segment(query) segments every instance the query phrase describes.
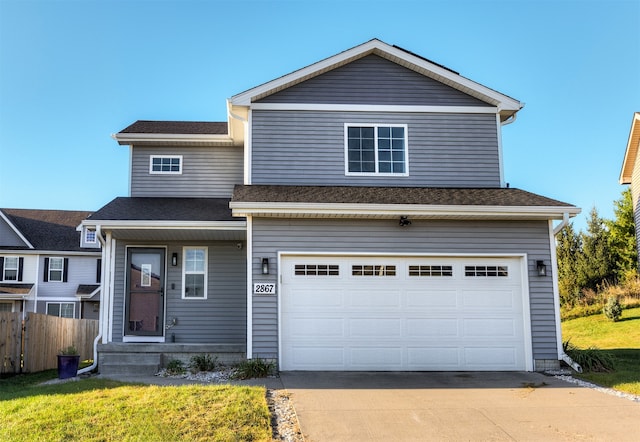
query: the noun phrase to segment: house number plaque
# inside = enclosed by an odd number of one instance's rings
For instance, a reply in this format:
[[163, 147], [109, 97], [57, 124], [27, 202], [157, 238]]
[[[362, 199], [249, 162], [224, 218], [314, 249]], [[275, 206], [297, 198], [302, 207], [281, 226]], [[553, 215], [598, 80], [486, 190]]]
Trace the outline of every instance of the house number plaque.
[[258, 295], [275, 295], [276, 293], [276, 284], [274, 283], [254, 283], [253, 290], [253, 294]]

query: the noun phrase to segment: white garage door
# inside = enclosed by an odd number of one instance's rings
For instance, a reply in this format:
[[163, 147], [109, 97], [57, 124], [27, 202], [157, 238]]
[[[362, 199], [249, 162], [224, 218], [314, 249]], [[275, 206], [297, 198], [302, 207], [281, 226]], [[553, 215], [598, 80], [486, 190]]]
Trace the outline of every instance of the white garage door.
[[314, 256], [283, 256], [281, 261], [280, 316], [280, 369], [288, 370], [527, 370], [528, 333], [525, 324], [529, 313], [523, 311], [522, 258], [510, 258]]

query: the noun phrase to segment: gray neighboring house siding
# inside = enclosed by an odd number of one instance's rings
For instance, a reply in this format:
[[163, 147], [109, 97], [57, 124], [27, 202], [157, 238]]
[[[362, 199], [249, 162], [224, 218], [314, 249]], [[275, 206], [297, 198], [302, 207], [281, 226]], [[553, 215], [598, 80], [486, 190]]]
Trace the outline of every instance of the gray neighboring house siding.
[[[495, 113], [478, 114], [350, 112], [300, 111], [270, 111], [254, 110], [252, 120], [252, 184], [329, 185], [444, 187], [500, 187], [500, 159], [496, 117]], [[344, 123], [383, 123], [408, 124], [409, 176], [388, 177], [345, 176], [345, 146]]]
[[377, 104], [400, 105], [428, 105], [473, 106], [490, 107], [488, 104], [419, 73], [401, 66], [376, 55], [369, 55], [352, 62], [257, 101], [259, 103], [304, 103], [327, 104]]
[[[149, 147], [135, 146], [132, 153], [131, 164], [131, 197], [179, 197], [204, 198], [229, 197], [235, 184], [243, 182], [243, 149], [238, 147]], [[149, 174], [150, 160], [151, 155], [182, 156], [182, 174]]]
[[[558, 356], [553, 292], [552, 271], [542, 278], [536, 275], [535, 260], [551, 261], [548, 221], [443, 221], [414, 220], [409, 230], [398, 227], [397, 220], [289, 219], [253, 218], [253, 282], [276, 282], [276, 264], [278, 251], [407, 253], [442, 254], [453, 253], [527, 254], [529, 274], [529, 280], [533, 360], [557, 360]], [[277, 327], [277, 301], [276, 297], [253, 296], [253, 354], [257, 357], [277, 357], [278, 352]], [[261, 275], [260, 260], [265, 256], [274, 264], [269, 275]]]
[[[207, 300], [182, 299], [182, 269], [181, 264], [175, 267], [167, 265], [165, 300], [166, 305], [165, 322], [170, 318], [177, 318], [177, 324], [165, 332], [166, 342], [170, 342], [173, 333], [176, 343], [242, 344], [246, 343], [246, 253], [244, 247], [240, 250], [236, 247], [239, 241], [215, 241], [211, 242], [199, 241], [192, 242], [131, 244], [137, 247], [162, 248], [167, 247], [167, 258], [176, 251], [182, 259], [182, 246], [208, 246], [208, 295]], [[126, 262], [126, 242], [118, 241], [116, 256], [115, 278], [114, 285], [116, 289], [113, 308], [113, 342], [123, 342], [123, 325], [124, 313]]]

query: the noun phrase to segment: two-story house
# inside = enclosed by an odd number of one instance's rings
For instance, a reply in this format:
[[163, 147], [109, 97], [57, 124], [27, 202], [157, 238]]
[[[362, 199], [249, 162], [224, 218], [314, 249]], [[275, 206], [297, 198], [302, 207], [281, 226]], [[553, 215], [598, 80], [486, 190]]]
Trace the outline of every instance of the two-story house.
[[33, 312], [71, 318], [98, 319], [99, 313], [101, 273], [101, 250], [94, 230], [85, 229], [82, 237], [78, 228], [83, 220], [89, 216], [90, 212], [78, 211], [14, 209], [0, 209], [0, 311]]
[[84, 227], [94, 229], [104, 246], [104, 286], [99, 370], [115, 372], [114, 359], [131, 360], [139, 354], [137, 371], [156, 369], [161, 360], [195, 352], [276, 360], [280, 370], [541, 370], [557, 367], [562, 355], [554, 235], [579, 210], [575, 206], [507, 186], [503, 174], [501, 127], [514, 121], [522, 103], [406, 50], [375, 39], [229, 98], [227, 122], [138, 121], [113, 136], [131, 150], [130, 197], [116, 199], [84, 221]]

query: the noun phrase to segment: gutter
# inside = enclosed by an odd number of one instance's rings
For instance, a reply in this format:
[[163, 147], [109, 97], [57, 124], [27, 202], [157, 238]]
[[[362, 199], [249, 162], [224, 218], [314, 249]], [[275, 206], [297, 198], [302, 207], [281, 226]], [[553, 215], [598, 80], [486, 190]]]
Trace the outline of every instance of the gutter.
[[[559, 343], [559, 359], [566, 363], [568, 365], [574, 370], [579, 373], [583, 372], [581, 365], [575, 362], [570, 356], [565, 353], [561, 343]], [[561, 232], [563, 228], [567, 226], [569, 222], [569, 212], [564, 212], [562, 220], [556, 227], [553, 228], [553, 233], [554, 237]], [[558, 322], [559, 320], [559, 313], [558, 315]]]
[[[94, 340], [93, 345], [93, 363], [89, 366], [82, 369], [78, 370], [76, 376], [92, 371], [96, 369], [98, 365], [98, 356], [97, 347], [98, 343], [102, 337], [102, 324], [99, 324], [99, 332]], [[101, 226], [97, 224], [96, 229], [96, 236], [101, 244], [103, 251], [106, 244], [104, 238], [102, 237]], [[103, 305], [104, 291], [102, 287], [103, 285], [101, 282], [101, 298], [100, 307], [101, 311], [104, 307]], [[106, 264], [103, 259], [103, 266], [107, 265]], [[102, 275], [104, 276], [104, 271], [101, 271]]]

